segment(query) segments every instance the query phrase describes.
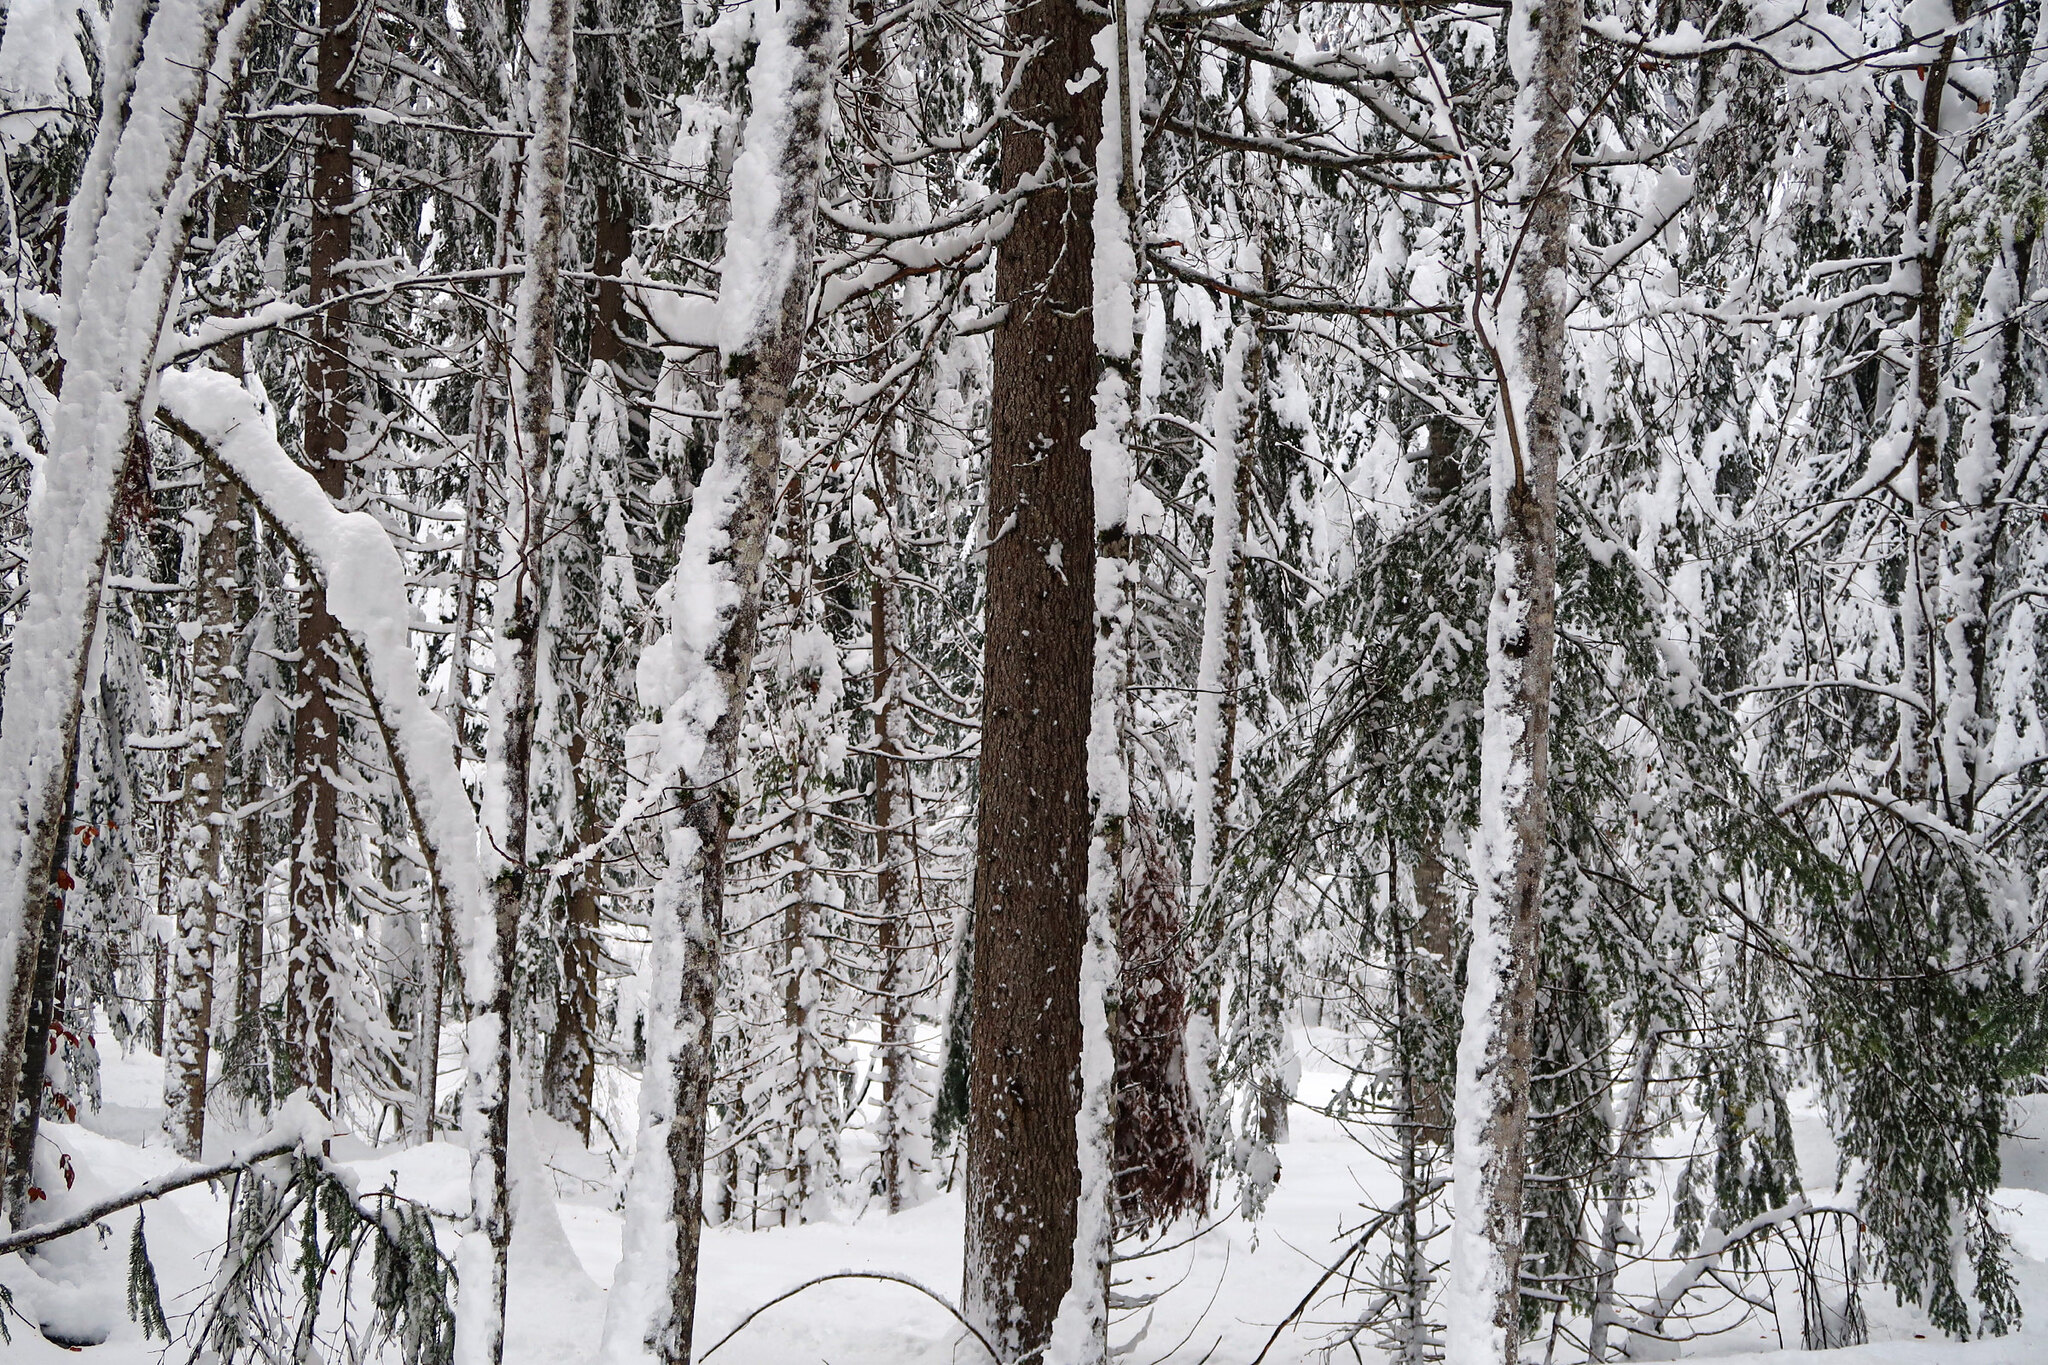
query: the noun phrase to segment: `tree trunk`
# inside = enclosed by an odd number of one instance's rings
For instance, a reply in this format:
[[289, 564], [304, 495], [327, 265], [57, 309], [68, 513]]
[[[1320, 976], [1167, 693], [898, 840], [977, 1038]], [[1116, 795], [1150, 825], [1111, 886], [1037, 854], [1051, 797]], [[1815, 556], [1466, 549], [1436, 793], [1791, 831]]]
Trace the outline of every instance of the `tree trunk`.
[[[1070, 1279], [1079, 1177], [1075, 1121], [1082, 1026], [1079, 997], [1090, 830], [1087, 771], [1093, 650], [1094, 526], [1090, 455], [1081, 440], [1090, 432], [1098, 363], [1092, 325], [1093, 204], [1085, 191], [1073, 186], [1024, 199], [998, 254], [996, 298], [1010, 313], [995, 335], [987, 514], [986, 623], [976, 866], [966, 1190], [965, 1312], [1009, 1360], [1044, 1346]], [[1049, 165], [1092, 165], [1101, 132], [1101, 98], [1092, 90], [1070, 95], [1068, 85], [1094, 69], [1089, 40], [1100, 25], [1069, 0], [1011, 10], [1005, 31], [1012, 54], [1042, 45], [1016, 79], [1013, 121], [1004, 125], [1000, 180], [1005, 191]]]
[[[1417, 957], [1408, 974], [1408, 1008], [1418, 1028], [1430, 1029], [1435, 1020], [1445, 1017], [1455, 977], [1456, 907], [1453, 896], [1442, 886], [1446, 872], [1440, 849], [1430, 842], [1416, 852], [1412, 876], [1417, 916], [1411, 927]], [[1451, 1097], [1445, 1093], [1439, 1068], [1431, 1067], [1428, 1074], [1415, 1077], [1415, 1110], [1421, 1140], [1439, 1145], [1450, 1141]]]
[[[598, 1046], [602, 862], [592, 857], [576, 868], [567, 891], [561, 986], [543, 1070], [543, 1101], [550, 1116], [574, 1129], [587, 1145], [590, 1138]], [[588, 354], [593, 370], [601, 362], [608, 368], [603, 383], [620, 385], [625, 346], [619, 331], [626, 319], [625, 290], [619, 279], [632, 249], [632, 209], [625, 184], [609, 160], [599, 160], [591, 195], [594, 286], [588, 312]], [[586, 140], [606, 153], [625, 154], [624, 107], [628, 98], [616, 35], [596, 32], [578, 40], [576, 108]], [[602, 775], [589, 752], [588, 736], [598, 724], [601, 698], [578, 677], [565, 691], [582, 721], [570, 739], [568, 761], [573, 785], [578, 843], [587, 848], [603, 837], [607, 826], [598, 802]], [[614, 7], [605, 0], [583, 0], [583, 28], [608, 29], [614, 24]]]
[[[284, 1032], [293, 1088], [309, 1087], [322, 1107], [331, 1109], [334, 1093], [332, 1036], [335, 1022], [331, 952], [337, 917], [340, 731], [336, 700], [342, 694], [344, 648], [318, 579], [308, 571], [300, 600], [298, 707], [293, 723], [294, 793]], [[354, 114], [334, 113], [316, 119], [311, 175], [307, 298], [320, 309], [309, 319], [305, 368], [304, 457], [325, 495], [340, 505], [348, 486], [347, 441], [352, 401], [346, 266], [353, 249]], [[315, 100], [333, 110], [351, 106], [366, 6], [356, 0], [319, 0]]]
[[740, 760], [740, 728], [757, 645], [762, 563], [774, 513], [785, 409], [802, 357], [810, 301], [826, 95], [841, 45], [844, 12], [835, 0], [785, 2], [757, 13], [758, 50], [750, 74], [750, 108], [733, 182], [754, 181], [757, 191], [732, 200], [720, 297], [723, 374], [718, 447], [696, 491], [670, 596], [669, 634], [649, 649], [671, 667], [659, 693], [642, 699], [664, 712], [656, 763], [693, 788], [685, 810], [664, 832], [666, 866], [651, 909], [652, 980], [639, 1126], [617, 1282], [610, 1296], [601, 1360], [687, 1365], [691, 1358], [717, 993], [731, 775]]
[[194, 507], [185, 514], [197, 530], [195, 626], [189, 673], [190, 696], [178, 846], [164, 855], [174, 859], [176, 919], [164, 1065], [165, 1131], [180, 1158], [199, 1160], [203, 1146], [211, 1024], [215, 993], [215, 933], [224, 906], [233, 915], [234, 845], [228, 790], [228, 733], [238, 709], [232, 656], [238, 632], [237, 544], [241, 510], [238, 491], [230, 480], [201, 462]]
[[1143, 246], [1139, 226], [1140, 121], [1130, 114], [1133, 89], [1144, 90], [1142, 18], [1133, 20], [1127, 0], [1114, 0], [1108, 42], [1096, 41], [1098, 63], [1106, 47], [1113, 67], [1104, 83], [1095, 167], [1092, 328], [1098, 371], [1093, 403], [1094, 427], [1088, 438], [1095, 552], [1090, 711], [1086, 772], [1090, 823], [1086, 894], [1087, 919], [1078, 992], [1082, 1031], [1079, 1108], [1076, 1130], [1079, 1183], [1070, 1283], [1057, 1312], [1047, 1358], [1061, 1365], [1108, 1365], [1112, 1260], [1116, 1235], [1116, 1049], [1121, 1011], [1121, 927], [1127, 918], [1126, 849], [1130, 836], [1130, 637], [1138, 572], [1128, 523], [1136, 484], [1136, 263]]
[[[1210, 560], [1206, 576], [1202, 642], [1198, 670], [1193, 755], [1195, 772], [1194, 827], [1189, 888], [1190, 906], [1201, 912], [1227, 841], [1226, 817], [1231, 798], [1237, 709], [1236, 687], [1242, 649], [1244, 610], [1240, 521], [1251, 490], [1262, 396], [1262, 350], [1255, 326], [1249, 320], [1239, 326], [1227, 354], [1217, 402], [1210, 486], [1212, 505]], [[1211, 951], [1221, 937], [1211, 932]]]
[[1626, 1213], [1631, 1189], [1638, 1174], [1647, 1135], [1644, 1120], [1661, 1032], [1655, 1020], [1647, 1018], [1638, 1041], [1629, 1085], [1616, 1128], [1616, 1146], [1608, 1177], [1608, 1186], [1597, 1245], [1594, 1282], [1587, 1342], [1588, 1365], [1601, 1365], [1609, 1359], [1609, 1336], [1618, 1319], [1615, 1300], [1620, 1248], [1626, 1228]]
[[1516, 173], [1509, 202], [1522, 206], [1522, 221], [1505, 225], [1503, 237], [1517, 244], [1502, 302], [1486, 326], [1499, 363], [1498, 430], [1492, 460], [1492, 519], [1498, 539], [1487, 631], [1487, 680], [1483, 708], [1479, 821], [1472, 853], [1476, 891], [1454, 1109], [1453, 1218], [1446, 1302], [1446, 1365], [1515, 1365], [1520, 1331], [1519, 1271], [1530, 1060], [1548, 824], [1548, 751], [1555, 638], [1557, 474], [1564, 437], [1563, 383], [1571, 180], [1565, 165], [1572, 138], [1582, 7], [1578, 0], [1517, 0], [1510, 18], [1509, 50], [1519, 53], [1513, 139]]
[[[915, 1159], [907, 1149], [916, 1097], [907, 944], [912, 905], [910, 865], [914, 857], [909, 766], [899, 754], [897, 708], [908, 677], [896, 667], [895, 652], [906, 643], [900, 543], [904, 510], [893, 427], [886, 419], [871, 435], [872, 482], [866, 490], [882, 528], [869, 555], [871, 680], [874, 750], [873, 824], [875, 829], [878, 1064], [883, 1087], [876, 1136], [878, 1179], [887, 1210], [894, 1215], [904, 1208]], [[887, 34], [877, 28], [880, 7], [875, 0], [863, 0], [860, 18], [867, 35], [854, 54], [854, 65], [873, 93], [868, 128], [880, 151], [897, 130], [895, 69], [889, 55]], [[872, 382], [881, 382], [891, 369], [898, 318], [894, 295], [880, 290], [869, 307]], [[877, 156], [869, 213], [874, 221], [887, 221], [894, 207], [896, 171], [885, 156]]]
[[[879, 1178], [888, 1212], [900, 1213], [905, 1205], [909, 1156], [905, 1149], [914, 1096], [911, 1016], [905, 939], [912, 909], [907, 864], [914, 855], [909, 829], [910, 809], [907, 765], [899, 755], [895, 735], [896, 707], [903, 680], [892, 653], [902, 638], [900, 567], [893, 524], [877, 553], [872, 571], [870, 613], [875, 759], [873, 807], [876, 847], [878, 1062], [883, 1082], [877, 1140]], [[895, 455], [885, 439], [878, 442], [884, 515], [892, 519], [898, 510]]]
[[470, 1010], [464, 1099], [470, 1151], [471, 1226], [460, 1247], [460, 1273], [465, 1289], [457, 1324], [457, 1356], [468, 1365], [496, 1365], [502, 1357], [512, 1210], [508, 1172], [513, 1060], [513, 964], [528, 894], [531, 776], [537, 703], [539, 640], [548, 586], [545, 553], [550, 496], [560, 288], [565, 241], [574, 61], [574, 0], [539, 0], [525, 12], [525, 45], [531, 61], [526, 96], [530, 128], [520, 214], [526, 263], [516, 300], [511, 379], [512, 416], [494, 608], [493, 677], [484, 798], [491, 923], [481, 965], [467, 980]]
[[[19, 1092], [30, 1101], [22, 1106], [8, 1132], [8, 1176], [4, 1194], [6, 1214], [11, 1225], [21, 1227], [28, 1209], [33, 1178], [34, 1158], [51, 1047], [49, 1033], [55, 1018], [65, 906], [70, 879], [61, 862], [50, 874], [52, 889], [41, 930], [42, 936], [33, 982], [24, 1043], [19, 1062]], [[63, 826], [71, 827], [73, 803], [67, 798]], [[69, 851], [71, 839], [68, 835], [58, 846], [65, 854]]]
[[[572, 870], [566, 896], [561, 986], [543, 1070], [543, 1101], [551, 1118], [570, 1126], [587, 1145], [591, 1132], [598, 1035], [602, 861], [591, 857]], [[579, 692], [576, 702], [585, 721], [570, 738], [567, 756], [574, 789], [578, 846], [591, 847], [604, 837], [607, 827], [597, 803], [597, 782], [589, 771], [588, 730], [595, 722], [596, 697]]]

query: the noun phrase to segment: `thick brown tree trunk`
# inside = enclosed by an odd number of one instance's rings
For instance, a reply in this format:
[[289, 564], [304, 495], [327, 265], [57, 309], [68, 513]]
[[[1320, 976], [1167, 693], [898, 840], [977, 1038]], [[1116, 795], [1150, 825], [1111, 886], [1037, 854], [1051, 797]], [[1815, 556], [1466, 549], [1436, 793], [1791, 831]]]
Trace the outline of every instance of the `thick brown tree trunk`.
[[[1070, 1279], [1079, 1178], [1075, 1121], [1082, 1031], [1077, 983], [1083, 950], [1090, 824], [1087, 759], [1093, 656], [1095, 529], [1090, 457], [1080, 440], [1093, 426], [1097, 365], [1092, 319], [1092, 191], [1078, 187], [1038, 193], [1023, 202], [998, 257], [997, 295], [1009, 313], [995, 340], [987, 537], [987, 609], [975, 892], [964, 1306], [968, 1314], [1010, 1360], [1043, 1346]], [[1006, 31], [1012, 53], [1039, 49], [1020, 76], [1003, 142], [1000, 182], [1006, 190], [1045, 167], [1092, 165], [1101, 130], [1101, 91], [1068, 92], [1081, 73], [1093, 71], [1090, 37], [1102, 25], [1068, 0], [1012, 10]]]
[[[293, 735], [295, 780], [284, 1037], [294, 1088], [309, 1087], [323, 1104], [331, 1104], [334, 1091], [332, 1034], [335, 1025], [330, 937], [334, 930], [340, 870], [336, 862], [339, 819], [337, 772], [341, 751], [337, 698], [341, 695], [345, 648], [318, 581], [308, 572], [303, 591], [298, 643], [300, 658]], [[304, 450], [306, 462], [324, 492], [339, 504], [349, 482], [346, 453], [352, 395], [346, 265], [353, 246], [354, 115], [336, 112], [316, 120], [311, 174], [308, 298], [321, 309], [309, 320], [305, 370]], [[353, 104], [364, 0], [319, 0], [315, 100], [339, 110]]]

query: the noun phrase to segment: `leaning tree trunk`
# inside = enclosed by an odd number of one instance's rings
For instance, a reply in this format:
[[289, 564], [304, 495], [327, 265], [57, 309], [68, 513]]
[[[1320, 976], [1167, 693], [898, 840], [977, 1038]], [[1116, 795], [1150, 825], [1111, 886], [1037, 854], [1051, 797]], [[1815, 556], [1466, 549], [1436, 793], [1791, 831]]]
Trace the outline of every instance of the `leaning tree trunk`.
[[[1092, 322], [1093, 203], [1087, 190], [1070, 183], [1023, 199], [997, 259], [997, 298], [1009, 313], [994, 339], [987, 526], [986, 623], [976, 864], [966, 1179], [965, 1312], [1008, 1360], [1044, 1347], [1069, 1282], [1079, 1178], [1075, 1121], [1082, 1028], [1079, 993], [1090, 833], [1087, 772], [1093, 651], [1094, 519], [1088, 435], [1098, 364]], [[1070, 0], [1012, 9], [1006, 30], [1011, 53], [1033, 52], [1021, 73], [1009, 57], [1014, 118], [1004, 128], [999, 181], [1006, 193], [1026, 178], [1093, 163], [1101, 129], [1101, 98], [1082, 83], [1094, 70], [1089, 41], [1101, 24]]]
[[670, 633], [655, 644], [641, 674], [660, 689], [642, 700], [663, 710], [657, 768], [680, 776], [691, 788], [686, 807], [663, 831], [667, 865], [652, 904], [648, 1049], [619, 1271], [609, 1304], [600, 1358], [610, 1363], [654, 1359], [665, 1365], [688, 1365], [692, 1351], [707, 1114], [711, 1086], [731, 774], [740, 760], [740, 728], [757, 645], [763, 559], [774, 510], [785, 409], [801, 361], [810, 299], [826, 97], [845, 25], [837, 0], [786, 0], [757, 14], [759, 45], [749, 79], [750, 110], [732, 182], [759, 187], [732, 200], [720, 294], [722, 386], [717, 450], [696, 491], [675, 577], [668, 588]]
[[503, 540], [497, 566], [493, 663], [484, 803], [491, 924], [479, 934], [475, 963], [465, 976], [470, 1016], [466, 1041], [465, 1126], [470, 1146], [471, 1225], [460, 1246], [461, 1308], [457, 1320], [456, 1356], [467, 1365], [495, 1365], [502, 1358], [512, 1212], [508, 1172], [513, 1058], [513, 961], [529, 883], [527, 858], [541, 622], [545, 615], [548, 578], [545, 555], [554, 418], [554, 394], [571, 132], [575, 0], [539, 0], [525, 11], [525, 43], [531, 61], [526, 96], [532, 135], [527, 146], [520, 218], [526, 265], [515, 303], [515, 332], [511, 355], [511, 434], [504, 471]]
[[1498, 431], [1492, 458], [1492, 516], [1498, 540], [1488, 618], [1478, 826], [1472, 852], [1476, 889], [1454, 1104], [1453, 1219], [1445, 1312], [1447, 1365], [1514, 1365], [1518, 1355], [1524, 1152], [1529, 1109], [1529, 1067], [1548, 823], [1548, 752], [1555, 637], [1557, 474], [1562, 443], [1571, 178], [1568, 172], [1582, 7], [1579, 0], [1517, 0], [1509, 21], [1518, 91], [1514, 114], [1515, 177], [1511, 199], [1523, 212], [1503, 233], [1515, 252], [1493, 321], [1482, 319], [1499, 365]]
[[[140, 412], [189, 228], [189, 206], [219, 123], [229, 79], [261, 0], [166, 0], [154, 6], [123, 0], [107, 21], [99, 131], [67, 213], [57, 337], [64, 372], [26, 570], [29, 597], [15, 629], [0, 732], [0, 1067], [0, 1113], [12, 1126], [33, 1113], [36, 1098], [20, 1085], [30, 1000], [74, 769], [88, 655], [112, 533], [114, 493], [138, 441]], [[10, 1158], [6, 1187], [25, 1189], [29, 1173]]]

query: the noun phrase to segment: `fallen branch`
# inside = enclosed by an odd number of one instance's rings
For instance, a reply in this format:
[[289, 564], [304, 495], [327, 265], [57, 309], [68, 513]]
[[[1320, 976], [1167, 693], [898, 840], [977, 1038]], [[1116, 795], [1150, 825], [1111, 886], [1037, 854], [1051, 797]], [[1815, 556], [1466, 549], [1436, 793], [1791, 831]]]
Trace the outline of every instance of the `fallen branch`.
[[1625, 1327], [1629, 1334], [1623, 1349], [1624, 1355], [1633, 1355], [1635, 1340], [1662, 1340], [1665, 1324], [1683, 1300], [1706, 1274], [1714, 1270], [1725, 1253], [1750, 1239], [1803, 1217], [1827, 1215], [1858, 1217], [1853, 1203], [1812, 1203], [1802, 1196], [1709, 1238], [1659, 1290], [1653, 1303]]
[[183, 1189], [242, 1171], [260, 1163], [318, 1143], [320, 1138], [302, 1116], [298, 1122], [287, 1122], [242, 1148], [226, 1160], [209, 1164], [187, 1163], [126, 1192], [102, 1200], [77, 1213], [55, 1222], [37, 1225], [0, 1237], [0, 1255], [22, 1251], [87, 1228], [112, 1214]]
[[854, 1279], [883, 1281], [909, 1287], [935, 1302], [960, 1324], [983, 1347], [992, 1361], [1002, 1361], [1001, 1357], [985, 1336], [944, 1296], [908, 1276], [878, 1271], [843, 1271], [816, 1277], [793, 1287], [756, 1307], [698, 1358], [701, 1365], [763, 1313], [811, 1288], [833, 1281]]

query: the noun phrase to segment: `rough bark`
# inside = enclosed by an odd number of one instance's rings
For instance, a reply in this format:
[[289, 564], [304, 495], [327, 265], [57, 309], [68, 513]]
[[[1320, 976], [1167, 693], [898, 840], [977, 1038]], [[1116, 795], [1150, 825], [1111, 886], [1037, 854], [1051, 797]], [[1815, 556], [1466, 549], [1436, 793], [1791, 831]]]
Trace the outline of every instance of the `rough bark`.
[[[591, 857], [570, 872], [564, 907], [561, 982], [542, 1075], [543, 1102], [551, 1118], [572, 1128], [587, 1143], [590, 1139], [598, 1041], [602, 861]], [[598, 782], [591, 772], [587, 724], [571, 735], [567, 756], [574, 786], [578, 846], [591, 847], [605, 836], [607, 825], [598, 804]], [[590, 717], [597, 698], [578, 693], [579, 713]]]
[[512, 421], [505, 468], [503, 532], [494, 600], [493, 677], [484, 797], [490, 918], [487, 964], [471, 973], [467, 986], [470, 1011], [464, 1100], [470, 1148], [471, 1231], [460, 1248], [463, 1308], [457, 1319], [457, 1356], [467, 1365], [496, 1365], [503, 1355], [505, 1305], [513, 1215], [508, 1167], [513, 1089], [513, 963], [532, 876], [528, 863], [533, 745], [537, 713], [539, 637], [549, 583], [545, 560], [555, 418], [554, 396], [563, 249], [565, 244], [574, 56], [574, 0], [538, 0], [526, 12], [525, 33], [530, 65], [526, 106], [531, 125], [520, 213], [526, 262], [516, 301], [511, 377]]
[[1548, 751], [1555, 638], [1557, 474], [1563, 437], [1570, 182], [1565, 163], [1572, 137], [1582, 7], [1578, 0], [1518, 0], [1511, 14], [1509, 44], [1518, 86], [1513, 140], [1518, 159], [1511, 201], [1521, 209], [1503, 228], [1503, 239], [1517, 244], [1503, 303], [1486, 329], [1500, 366], [1491, 502], [1497, 543], [1488, 623], [1478, 828], [1473, 843], [1475, 898], [1454, 1112], [1453, 1219], [1446, 1312], [1446, 1365], [1515, 1365], [1520, 1331], [1519, 1269], [1532, 1033], [1548, 823]]
[[[1446, 870], [1439, 848], [1427, 844], [1416, 853], [1413, 871], [1413, 887], [1417, 916], [1412, 926], [1415, 959], [1407, 978], [1408, 1009], [1419, 1027], [1427, 1028], [1431, 1021], [1443, 1017], [1453, 987], [1457, 928], [1455, 899], [1443, 886]], [[1418, 1138], [1440, 1145], [1450, 1140], [1451, 1097], [1445, 1092], [1439, 1068], [1432, 1067], [1415, 1078], [1415, 1119], [1419, 1126]]]
[[672, 665], [665, 695], [651, 700], [664, 709], [658, 764], [690, 783], [685, 808], [664, 832], [667, 867], [652, 904], [648, 1054], [620, 1266], [609, 1302], [601, 1360], [688, 1365], [692, 1349], [724, 891], [726, 843], [734, 797], [728, 780], [740, 760], [740, 728], [758, 642], [762, 563], [774, 514], [785, 410], [801, 362], [811, 293], [826, 95], [841, 46], [844, 10], [834, 1], [787, 0], [774, 10], [756, 12], [760, 50], [750, 76], [751, 108], [734, 177], [765, 177], [765, 192], [736, 200], [728, 228], [720, 301], [722, 370], [718, 446], [696, 491], [672, 594], [701, 593], [715, 605], [698, 620], [695, 603], [675, 604], [669, 635], [652, 647]]
[[[51, 870], [51, 891], [45, 913], [19, 1068], [19, 1092], [28, 1099], [8, 1130], [8, 1176], [4, 1193], [7, 1217], [12, 1226], [21, 1227], [30, 1204], [35, 1152], [50, 1052], [50, 1028], [56, 1017], [62, 936], [69, 879], [62, 862]], [[67, 831], [72, 824], [72, 802], [67, 799], [63, 824]], [[59, 844], [60, 858], [69, 852], [71, 839], [68, 835]]]
[[[1048, 190], [1023, 201], [998, 254], [996, 295], [1009, 314], [996, 333], [987, 509], [986, 627], [976, 864], [966, 1192], [965, 1313], [1010, 1360], [1044, 1346], [1070, 1278], [1079, 1178], [1075, 1122], [1082, 1027], [1077, 989], [1084, 942], [1089, 821], [1087, 756], [1093, 652], [1094, 532], [1091, 460], [1081, 440], [1092, 428], [1097, 361], [1091, 316], [1092, 195], [1074, 187]], [[1101, 129], [1100, 93], [1068, 85], [1093, 67], [1089, 39], [1100, 25], [1069, 0], [1013, 9], [1005, 29], [1012, 53], [1039, 49], [1015, 79], [1014, 118], [1004, 126], [1000, 180], [1005, 191], [1048, 166], [1092, 164]]]
[[[624, 111], [630, 100], [616, 35], [600, 31], [577, 39], [577, 109], [584, 139], [599, 151], [590, 196], [593, 286], [588, 307], [588, 355], [593, 368], [602, 361], [608, 368], [605, 383], [618, 384], [626, 349], [620, 330], [626, 320], [626, 294], [620, 278], [632, 248], [632, 204], [614, 158], [625, 154]], [[589, 1141], [598, 1050], [602, 861], [593, 857], [578, 865], [566, 890], [562, 977], [542, 1075], [542, 1100], [549, 1114]], [[601, 839], [607, 827], [599, 802], [602, 775], [587, 740], [603, 702], [579, 673], [564, 691], [582, 722], [571, 737], [568, 755], [579, 845], [587, 847]], [[584, 0], [581, 27], [603, 31], [614, 24], [614, 6], [603, 0]]]
[[[336, 861], [339, 815], [340, 718], [335, 701], [342, 695], [344, 647], [317, 578], [308, 572], [302, 593], [298, 637], [298, 703], [293, 726], [294, 775], [298, 783], [293, 806], [284, 1032], [293, 1088], [308, 1087], [330, 1108], [334, 1092], [332, 1037], [335, 1019], [330, 938], [335, 932], [340, 874]], [[305, 367], [304, 448], [306, 464], [328, 497], [340, 505], [348, 485], [347, 443], [353, 395], [349, 350], [348, 263], [353, 247], [355, 115], [341, 111], [315, 119], [310, 184], [307, 298], [320, 309], [308, 321]], [[366, 7], [360, 0], [319, 0], [315, 100], [330, 109], [343, 110], [352, 104]]]
[[201, 467], [194, 507], [186, 513], [197, 535], [195, 625], [188, 679], [189, 693], [178, 846], [173, 851], [177, 916], [171, 963], [172, 987], [167, 1014], [164, 1089], [164, 1129], [175, 1152], [186, 1160], [199, 1160], [204, 1138], [208, 1062], [215, 991], [215, 934], [223, 911], [232, 916], [235, 854], [228, 789], [228, 739], [231, 721], [238, 711], [232, 656], [239, 629], [237, 563], [240, 502], [237, 488], [224, 475]]

